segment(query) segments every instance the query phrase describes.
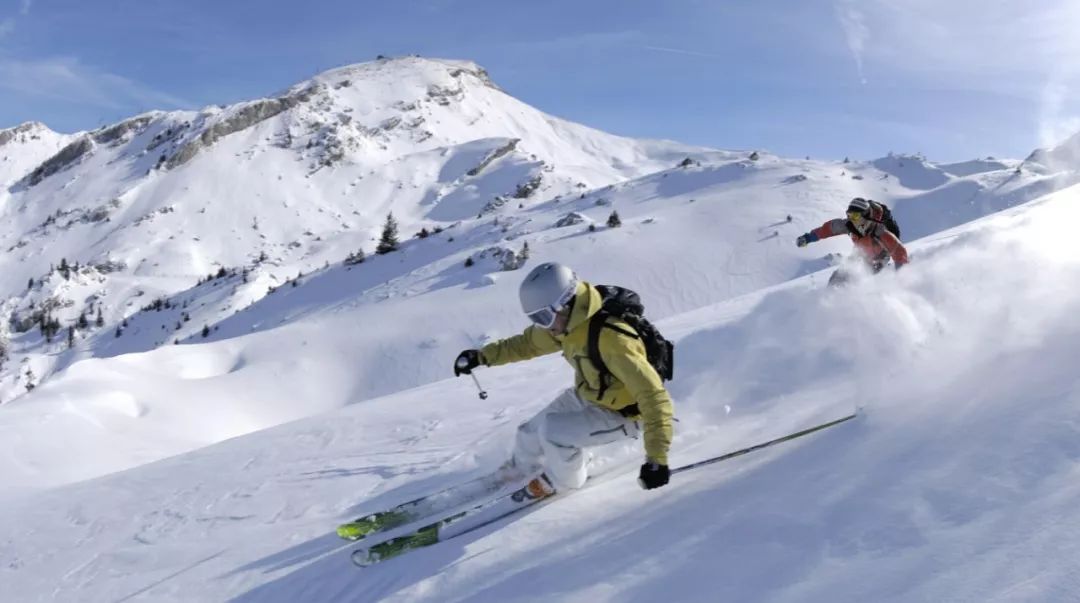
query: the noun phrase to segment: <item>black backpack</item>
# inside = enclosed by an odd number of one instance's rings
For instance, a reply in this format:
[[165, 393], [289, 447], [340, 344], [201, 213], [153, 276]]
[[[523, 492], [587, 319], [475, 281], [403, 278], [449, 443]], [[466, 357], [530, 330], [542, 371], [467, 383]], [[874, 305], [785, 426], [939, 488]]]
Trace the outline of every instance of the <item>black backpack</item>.
[[[611, 374], [599, 353], [599, 338], [601, 329], [606, 327], [635, 338], [641, 339], [644, 345], [648, 361], [663, 381], [671, 380], [673, 376], [674, 360], [674, 346], [672, 342], [663, 337], [653, 324], [643, 317], [644, 307], [638, 294], [631, 290], [616, 286], [596, 285], [603, 301], [600, 310], [590, 318], [587, 346], [588, 355], [590, 360], [600, 373], [601, 383], [598, 397], [602, 398], [609, 385]], [[633, 328], [635, 332], [631, 332], [607, 322], [608, 316], [620, 319]]]
[[[889, 207], [883, 203], [871, 200], [867, 200], [871, 206], [871, 213], [874, 213], [874, 207], [880, 209], [881, 215], [881, 220], [874, 219], [871, 215], [867, 218], [872, 222], [883, 224], [885, 228], [899, 239], [901, 236], [899, 227]], [[857, 233], [852, 224], [848, 220], [847, 225], [850, 232]]]
[[871, 201], [882, 209], [882, 219], [879, 221], [885, 226], [886, 230], [892, 233], [899, 239], [901, 235], [900, 233], [900, 229], [889, 207], [883, 203]]

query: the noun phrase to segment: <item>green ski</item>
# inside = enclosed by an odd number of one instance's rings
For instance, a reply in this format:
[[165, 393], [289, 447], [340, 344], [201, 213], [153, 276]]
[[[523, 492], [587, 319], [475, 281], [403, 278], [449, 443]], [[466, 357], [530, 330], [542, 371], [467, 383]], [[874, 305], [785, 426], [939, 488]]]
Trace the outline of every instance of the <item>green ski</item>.
[[387, 510], [371, 513], [339, 526], [337, 530], [338, 537], [348, 540], [360, 540], [373, 534], [386, 531], [434, 516], [442, 515], [457, 508], [482, 499], [488, 499], [516, 481], [514, 477], [500, 471], [452, 487], [402, 503]]
[[491, 500], [477, 504], [470, 508], [422, 526], [409, 533], [366, 547], [355, 550], [351, 556], [353, 563], [360, 567], [367, 567], [417, 549], [431, 546], [448, 539], [472, 532], [502, 519], [531, 507], [536, 503], [549, 501], [554, 498], [554, 494], [536, 498], [529, 494], [526, 485], [519, 489]]

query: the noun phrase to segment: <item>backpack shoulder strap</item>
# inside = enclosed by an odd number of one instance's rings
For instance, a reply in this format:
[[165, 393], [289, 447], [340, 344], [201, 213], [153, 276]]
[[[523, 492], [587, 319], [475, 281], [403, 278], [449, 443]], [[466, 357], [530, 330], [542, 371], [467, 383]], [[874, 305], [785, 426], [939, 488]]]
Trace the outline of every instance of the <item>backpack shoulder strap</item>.
[[608, 379], [609, 371], [601, 356], [599, 349], [599, 338], [601, 329], [603, 328], [610, 314], [602, 310], [591, 316], [588, 329], [587, 350], [589, 360], [600, 373], [600, 388], [598, 398], [602, 398], [608, 387]]
[[608, 318], [613, 315], [602, 310], [592, 316], [590, 320], [587, 343], [587, 352], [590, 361], [599, 372], [601, 383], [597, 398], [602, 398], [609, 386], [611, 374], [600, 353], [599, 342], [601, 330], [605, 327], [630, 337], [639, 338], [638, 334], [608, 323]]

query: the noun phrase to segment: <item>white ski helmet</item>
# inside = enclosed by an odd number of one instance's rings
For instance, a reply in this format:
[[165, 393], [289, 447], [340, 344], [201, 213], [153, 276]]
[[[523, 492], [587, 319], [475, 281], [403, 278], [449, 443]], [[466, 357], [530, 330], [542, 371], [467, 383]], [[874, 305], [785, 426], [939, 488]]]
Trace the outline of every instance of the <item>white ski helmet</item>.
[[549, 328], [554, 324], [557, 313], [569, 303], [575, 294], [578, 282], [577, 275], [569, 268], [556, 262], [548, 262], [537, 266], [526, 276], [519, 289], [519, 295], [523, 311], [532, 322], [544, 328]]

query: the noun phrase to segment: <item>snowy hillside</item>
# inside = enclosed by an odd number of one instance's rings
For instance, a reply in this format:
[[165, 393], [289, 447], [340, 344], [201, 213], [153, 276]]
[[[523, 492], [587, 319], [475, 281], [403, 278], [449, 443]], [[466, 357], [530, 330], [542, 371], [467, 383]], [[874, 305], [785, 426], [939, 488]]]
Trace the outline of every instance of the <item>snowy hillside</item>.
[[[1080, 190], [1074, 189], [937, 235], [911, 246], [919, 264], [848, 290], [824, 291], [820, 274], [661, 322], [679, 345], [679, 375], [672, 388], [681, 421], [672, 463], [682, 464], [865, 408], [859, 421], [720, 465], [680, 475], [667, 488], [645, 493], [610, 460], [607, 480], [528, 515], [367, 570], [354, 569], [330, 529], [344, 519], [486, 471], [500, 460], [515, 425], [558, 391], [567, 374], [559, 358], [480, 372], [491, 397], [481, 402], [467, 380], [446, 380], [234, 440], [115, 475], [6, 500], [0, 518], [0, 574], [15, 600], [296, 601], [650, 601], [668, 597], [683, 601], [1065, 601], [1073, 591], [1072, 552], [1080, 491], [1075, 486], [1077, 377], [1073, 365], [1080, 339], [1080, 245], [1069, 232], [1080, 215]], [[53, 402], [28, 398], [3, 409], [20, 413], [47, 403], [57, 415], [82, 392], [114, 417], [101, 428], [117, 428], [137, 403], [86, 386], [96, 379], [128, 388], [162, 389], [206, 407], [244, 390], [243, 371], [259, 371], [268, 396], [307, 368], [261, 358], [231, 359], [221, 343], [163, 349], [140, 359], [108, 359], [52, 385]], [[314, 379], [305, 398], [334, 397], [364, 377], [341, 368], [336, 380]], [[334, 364], [335, 350], [319, 348], [303, 357], [311, 365]], [[652, 298], [663, 304], [706, 286], [695, 282]], [[637, 459], [638, 451], [631, 444], [608, 451], [607, 459]], [[124, 378], [121, 362], [142, 364]]]
[[[223, 270], [249, 273], [250, 286], [200, 299], [179, 326], [172, 322], [164, 329], [127, 331], [119, 351], [142, 351], [188, 337], [266, 295], [269, 288], [343, 259], [360, 248], [370, 255], [386, 213], [393, 211], [405, 240], [422, 229], [444, 229], [491, 214], [504, 204], [515, 206], [598, 187], [668, 167], [689, 155], [729, 157], [672, 143], [628, 140], [550, 117], [502, 93], [477, 65], [466, 62], [405, 58], [358, 65], [327, 72], [271, 98], [195, 112], [153, 112], [73, 137], [59, 152], [19, 155], [19, 174], [2, 209], [0, 305], [11, 337], [12, 358], [0, 375], [0, 399], [6, 402], [73, 360], [101, 354], [102, 342], [142, 309], [166, 297], [203, 298], [198, 282]], [[47, 341], [34, 325], [51, 320], [63, 331], [84, 313], [98, 327], [78, 329], [71, 354], [64, 332]], [[37, 379], [24, 377], [29, 368]]]
[[28, 122], [15, 127], [0, 130], [0, 184], [4, 187], [2, 200], [6, 201], [9, 187], [43, 162], [57, 153], [70, 142], [72, 136], [57, 133], [50, 130], [43, 124], [35, 122]]
[[[266, 99], [194, 112], [152, 112], [87, 133], [61, 137], [33, 124], [34, 151], [22, 153], [2, 206], [0, 306], [0, 340], [9, 355], [0, 365], [0, 403], [13, 400], [78, 360], [147, 351], [161, 346], [228, 337], [279, 326], [302, 317], [337, 312], [341, 305], [379, 302], [390, 316], [409, 312], [412, 297], [459, 284], [474, 288], [527, 244], [564, 259], [594, 250], [598, 242], [615, 253], [605, 265], [614, 276], [627, 273], [642, 249], [664, 259], [656, 274], [639, 273], [635, 287], [672, 286], [673, 277], [709, 280], [708, 292], [655, 308], [664, 315], [743, 294], [822, 267], [823, 261], [788, 249], [787, 238], [837, 212], [837, 204], [857, 193], [892, 203], [905, 224], [905, 238], [914, 239], [1057, 190], [1075, 180], [1075, 172], [1004, 159], [938, 166], [920, 157], [892, 156], [867, 163], [789, 160], [762, 153], [711, 151], [672, 143], [619, 138], [546, 115], [502, 93], [479, 66], [466, 62], [402, 57], [332, 70]], [[425, 346], [427, 360], [447, 353], [424, 338], [402, 341], [397, 334], [371, 335], [390, 358]], [[403, 246], [400, 254], [373, 258], [375, 242], [388, 212], [396, 217]], [[363, 398], [431, 382], [437, 373], [423, 367], [410, 376], [369, 386], [355, 393]], [[632, 222], [617, 235], [580, 235], [590, 221], [602, 228], [613, 208]], [[370, 258], [363, 266], [344, 267], [341, 261], [361, 250]], [[468, 258], [481, 261], [475, 271], [455, 269]], [[556, 227], [584, 219], [583, 226]]]
[[[404, 58], [337, 68], [265, 99], [193, 112], [152, 112], [90, 132], [61, 136], [36, 123], [0, 131], [0, 213], [0, 311], [0, 481], [0, 580], [14, 600], [470, 601], [481, 600], [987, 601], [1058, 600], [1070, 589], [1070, 526], [1076, 495], [1068, 480], [1075, 458], [1077, 383], [1070, 364], [1080, 324], [1080, 245], [1072, 234], [1080, 214], [1080, 182], [1070, 141], [1019, 160], [989, 158], [942, 165], [917, 155], [892, 155], [864, 162], [780, 158], [764, 151], [720, 151], [617, 137], [543, 114], [500, 91], [480, 67], [470, 62]], [[680, 420], [673, 463], [681, 465], [866, 408], [859, 421], [730, 463], [682, 475], [662, 491], [642, 492], [625, 470], [641, 460], [636, 443], [614, 447], [596, 461], [606, 476], [584, 492], [469, 537], [360, 573], [331, 531], [338, 522], [487, 471], [504, 459], [515, 426], [567, 385], [567, 366], [556, 357], [478, 373], [491, 398], [480, 400], [471, 381], [448, 379], [457, 352], [523, 329], [516, 288], [528, 267], [550, 260], [566, 262], [592, 283], [618, 283], [640, 291], [649, 315], [678, 341], [677, 377], [671, 388]], [[794, 237], [840, 214], [853, 195], [890, 204], [912, 254], [912, 266], [842, 292], [822, 289], [830, 271], [852, 247], [844, 236], [797, 249]], [[390, 212], [399, 221], [400, 247], [382, 256], [373, 251]]]
[[[16, 488], [64, 483], [115, 471], [344, 405], [439, 381], [457, 351], [522, 328], [513, 295], [525, 254], [570, 263], [597, 282], [619, 282], [643, 293], [651, 316], [662, 318], [750, 293], [823, 269], [847, 252], [849, 244], [839, 238], [803, 251], [792, 246], [794, 237], [836, 215], [855, 194], [886, 201], [894, 208], [909, 241], [1038, 197], [1075, 181], [1074, 173], [1021, 170], [1010, 160], [939, 166], [919, 156], [894, 155], [867, 163], [783, 159], [770, 154], [689, 150], [676, 144], [624, 140], [541, 114], [498, 91], [480, 68], [470, 63], [409, 58], [341, 68], [295, 86], [275, 98], [192, 115], [152, 113], [78, 137], [64, 151], [29, 171], [11, 190], [9, 235], [27, 243], [5, 255], [10, 358], [0, 367], [0, 390], [11, 418], [0, 429], [20, 434], [12, 458]], [[373, 240], [390, 210], [401, 223], [401, 250], [376, 257]], [[183, 384], [205, 378], [236, 394], [196, 400]], [[49, 466], [50, 451], [57, 441], [83, 453], [60, 469]], [[346, 153], [327, 166], [312, 164], [329, 139], [342, 141]], [[79, 209], [89, 196], [110, 197], [122, 189], [127, 201], [92, 210]], [[537, 174], [541, 183], [523, 199], [505, 195], [511, 181], [527, 185]], [[419, 111], [426, 135], [389, 118]], [[48, 342], [34, 317], [52, 317], [60, 329]], [[526, 178], [520, 170], [535, 153], [544, 166]], [[368, 256], [363, 263], [347, 265], [341, 260], [362, 248]], [[613, 210], [621, 215], [622, 228], [605, 226]], [[154, 387], [141, 386], [148, 371], [160, 377]], [[147, 173], [142, 166], [151, 150], [159, 155]], [[409, 236], [421, 227], [432, 233], [424, 239]], [[277, 366], [268, 382], [264, 366]], [[84, 393], [72, 401], [72, 386]]]

